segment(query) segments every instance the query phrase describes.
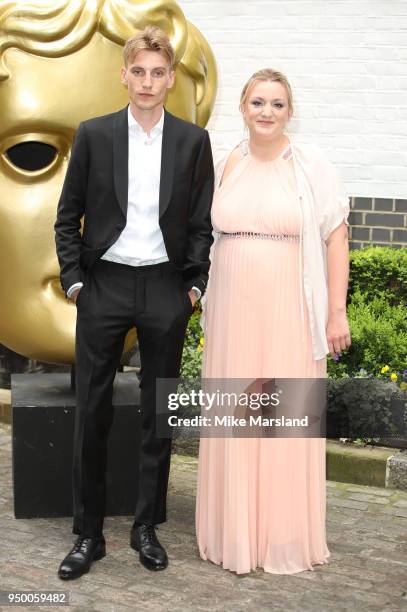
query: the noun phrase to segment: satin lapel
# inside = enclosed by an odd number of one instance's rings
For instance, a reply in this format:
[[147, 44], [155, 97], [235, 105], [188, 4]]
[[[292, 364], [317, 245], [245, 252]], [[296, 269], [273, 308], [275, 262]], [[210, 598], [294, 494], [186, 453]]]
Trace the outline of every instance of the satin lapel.
[[127, 218], [128, 188], [128, 106], [117, 113], [114, 120], [113, 149], [114, 182], [117, 199], [125, 217]]
[[159, 207], [159, 217], [163, 216], [168, 206], [172, 191], [174, 169], [176, 138], [175, 122], [173, 116], [165, 110], [162, 142], [161, 167], [160, 180]]

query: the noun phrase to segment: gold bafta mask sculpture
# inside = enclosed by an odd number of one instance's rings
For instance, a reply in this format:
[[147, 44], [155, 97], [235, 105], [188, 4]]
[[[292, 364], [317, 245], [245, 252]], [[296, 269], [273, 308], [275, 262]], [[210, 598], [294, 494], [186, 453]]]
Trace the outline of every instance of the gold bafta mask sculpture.
[[[73, 362], [76, 307], [66, 300], [60, 284], [53, 229], [57, 204], [68, 162], [74, 134], [81, 120], [119, 110], [128, 102], [127, 90], [121, 85], [122, 48], [126, 39], [149, 24], [157, 25], [168, 34], [177, 54], [176, 83], [168, 96], [166, 107], [177, 116], [204, 126], [208, 120], [214, 103], [217, 79], [214, 57], [206, 41], [197, 29], [187, 21], [176, 1], [140, 0], [65, 0], [17, 1], [3, 0], [0, 4], [0, 330], [0, 343], [25, 356], [45, 361], [68, 364]], [[135, 339], [133, 329], [126, 339], [126, 349]], [[27, 170], [27, 156], [32, 162]]]

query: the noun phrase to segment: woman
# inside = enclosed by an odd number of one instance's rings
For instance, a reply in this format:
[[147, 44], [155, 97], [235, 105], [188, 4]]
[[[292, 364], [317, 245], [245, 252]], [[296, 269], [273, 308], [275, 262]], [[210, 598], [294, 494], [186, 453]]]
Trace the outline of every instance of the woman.
[[[239, 106], [249, 133], [248, 138], [226, 154], [217, 166], [216, 188], [212, 211], [212, 222], [218, 237], [213, 247], [210, 277], [204, 309], [205, 348], [203, 358], [203, 378], [326, 378], [326, 354], [335, 354], [351, 345], [346, 313], [348, 265], [347, 218], [349, 211], [349, 200], [333, 167], [317, 147], [293, 144], [284, 131], [293, 113], [292, 92], [286, 77], [277, 71], [266, 69], [253, 74], [243, 89]], [[325, 489], [325, 438], [211, 438], [201, 438], [199, 459], [196, 526], [200, 556], [237, 573], [246, 573], [255, 568], [278, 574], [293, 574], [327, 562], [330, 555], [326, 542], [325, 525], [326, 506]]]

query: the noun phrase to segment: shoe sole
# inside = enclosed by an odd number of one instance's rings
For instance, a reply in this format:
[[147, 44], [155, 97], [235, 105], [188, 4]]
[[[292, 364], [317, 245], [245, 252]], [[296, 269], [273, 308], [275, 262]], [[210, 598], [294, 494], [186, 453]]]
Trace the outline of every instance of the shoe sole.
[[[73, 574], [65, 574], [61, 572], [58, 572], [58, 577], [63, 580], [74, 580], [79, 578], [85, 574], [89, 573], [90, 567], [88, 567], [88, 568], [81, 572], [82, 573], [71, 575]], [[99, 560], [105, 557], [106, 555], [106, 551], [105, 549], [95, 553], [95, 554], [91, 562]]]
[[144, 561], [141, 557], [140, 551], [136, 544], [134, 543], [132, 539], [130, 541], [130, 545], [132, 549], [139, 553], [139, 559], [141, 564], [147, 569], [151, 571], [160, 571], [165, 570], [168, 566], [168, 561], [166, 565], [156, 566], [158, 565], [151, 565]]

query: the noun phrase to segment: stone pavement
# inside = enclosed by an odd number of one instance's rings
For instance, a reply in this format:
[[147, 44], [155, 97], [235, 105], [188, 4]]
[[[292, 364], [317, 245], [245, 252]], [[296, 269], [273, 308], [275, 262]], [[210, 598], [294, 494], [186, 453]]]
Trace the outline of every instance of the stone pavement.
[[[194, 502], [197, 459], [175, 455], [172, 462], [168, 522], [159, 528], [159, 538], [169, 551], [170, 565], [166, 571], [155, 574], [143, 568], [128, 544], [131, 517], [106, 518], [107, 557], [93, 565], [89, 574], [74, 582], [64, 583], [56, 577], [57, 566], [72, 544], [71, 523], [70, 518], [15, 520], [12, 513], [10, 427], [0, 423], [0, 531], [1, 535], [0, 572], [0, 590], [45, 591], [57, 590], [69, 592], [71, 606], [63, 608], [52, 606], [17, 607], [16, 610], [58, 610], [118, 612], [125, 611], [181, 612], [244, 611], [323, 612], [343, 610], [389, 612], [407, 611], [407, 493], [385, 489], [327, 482], [328, 503], [327, 522], [328, 544], [331, 554], [330, 564], [291, 576], [272, 575], [259, 571], [246, 575], [238, 576], [211, 563], [201, 561], [197, 553], [194, 530]], [[0, 610], [13, 610], [4, 606]]]

